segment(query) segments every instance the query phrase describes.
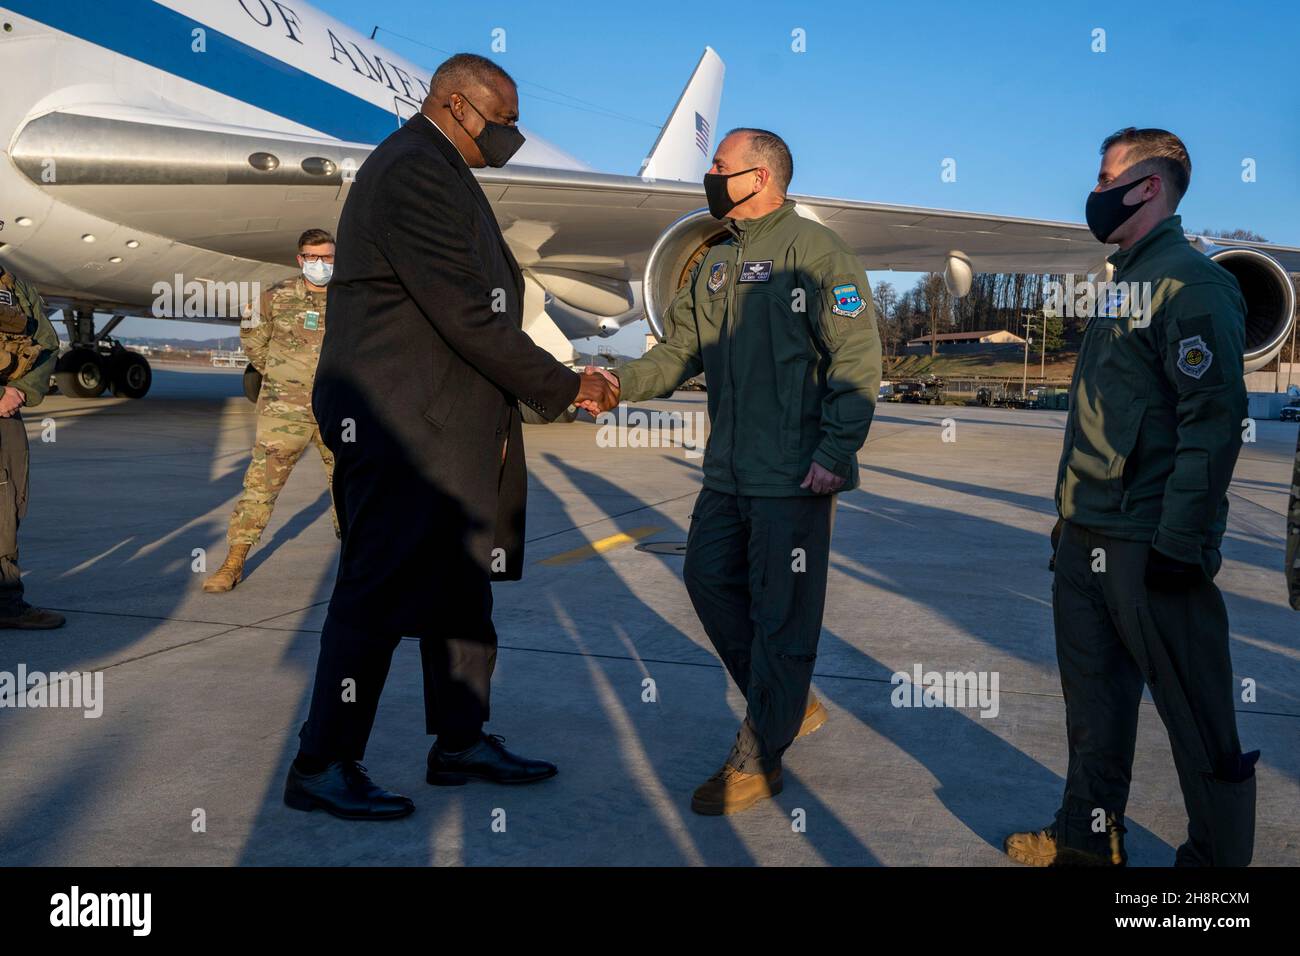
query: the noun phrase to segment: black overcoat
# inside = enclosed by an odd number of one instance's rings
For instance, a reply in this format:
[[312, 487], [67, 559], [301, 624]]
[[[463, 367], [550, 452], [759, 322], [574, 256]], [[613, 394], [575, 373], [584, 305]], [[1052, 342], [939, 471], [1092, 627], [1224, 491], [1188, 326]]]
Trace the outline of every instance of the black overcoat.
[[344, 537], [331, 611], [361, 626], [385, 626], [412, 635], [455, 630], [459, 613], [470, 627], [491, 609], [486, 580], [516, 580], [522, 574], [527, 483], [518, 401], [553, 420], [575, 399], [580, 379], [522, 332], [523, 277], [484, 194], [454, 145], [424, 116], [418, 114], [377, 147], [356, 174], [338, 226], [335, 271], [328, 290], [326, 331], [313, 392], [313, 408], [325, 441], [336, 457], [334, 496]]

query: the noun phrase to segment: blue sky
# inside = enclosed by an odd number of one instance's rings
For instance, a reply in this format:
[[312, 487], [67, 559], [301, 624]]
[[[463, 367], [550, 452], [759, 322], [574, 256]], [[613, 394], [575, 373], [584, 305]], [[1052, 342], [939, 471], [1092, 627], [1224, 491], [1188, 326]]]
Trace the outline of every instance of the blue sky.
[[[1284, 2], [978, 2], [702, 4], [664, 0], [656, 4], [496, 2], [466, 5], [418, 0], [318, 0], [316, 6], [364, 33], [403, 56], [432, 69], [447, 53], [465, 50], [494, 56], [520, 81], [522, 121], [529, 129], [603, 171], [635, 174], [706, 43], [719, 52], [727, 68], [719, 127], [750, 125], [772, 128], [788, 139], [795, 157], [794, 192], [1081, 222], [1086, 195], [1095, 180], [1099, 142], [1125, 125], [1166, 127], [1184, 138], [1193, 161], [1193, 181], [1181, 210], [1188, 228], [1249, 228], [1276, 242], [1300, 246], [1300, 94], [1294, 45], [1300, 34], [1300, 4]], [[940, 181], [943, 159], [956, 159], [956, 182]], [[793, 53], [791, 31], [805, 30], [807, 52]], [[505, 29], [506, 52], [491, 52], [495, 28]], [[1255, 160], [1256, 182], [1242, 182], [1242, 162]], [[1092, 52], [1094, 29], [1105, 30], [1105, 52]], [[907, 286], [913, 277], [871, 273]]]

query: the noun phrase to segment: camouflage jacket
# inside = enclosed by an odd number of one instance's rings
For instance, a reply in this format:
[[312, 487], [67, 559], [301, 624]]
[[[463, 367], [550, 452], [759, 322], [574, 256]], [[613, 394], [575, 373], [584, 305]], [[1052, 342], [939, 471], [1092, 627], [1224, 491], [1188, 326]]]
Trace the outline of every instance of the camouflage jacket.
[[241, 329], [241, 343], [252, 364], [263, 376], [258, 405], [258, 413], [282, 419], [315, 422], [311, 407], [312, 388], [325, 331], [326, 293], [308, 291], [304, 278], [298, 276], [277, 284], [263, 294], [254, 313]]
[[29, 318], [28, 333], [33, 341], [42, 350], [34, 366], [19, 378], [2, 383], [20, 390], [25, 396], [24, 408], [40, 404], [49, 390], [60, 346], [58, 336], [48, 318], [43, 300], [36, 289], [13, 273], [9, 273], [13, 283], [13, 291], [17, 300], [16, 304]]

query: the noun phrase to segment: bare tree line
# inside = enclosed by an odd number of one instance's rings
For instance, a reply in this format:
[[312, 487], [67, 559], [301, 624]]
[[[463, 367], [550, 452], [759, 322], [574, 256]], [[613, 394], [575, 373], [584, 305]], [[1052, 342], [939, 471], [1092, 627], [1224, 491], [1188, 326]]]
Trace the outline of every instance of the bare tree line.
[[[994, 331], [1004, 329], [1024, 335], [1023, 315], [1041, 314], [1050, 281], [1065, 283], [1065, 275], [1029, 275], [1018, 273], [985, 273], [974, 275], [970, 292], [959, 300], [950, 295], [941, 273], [927, 273], [910, 289], [900, 294], [888, 281], [878, 283], [873, 291], [883, 344], [887, 355], [896, 355], [908, 340], [922, 336], [955, 332]], [[1067, 339], [1074, 340], [1082, 329], [1082, 319], [1068, 317], [1063, 320], [1062, 331]]]

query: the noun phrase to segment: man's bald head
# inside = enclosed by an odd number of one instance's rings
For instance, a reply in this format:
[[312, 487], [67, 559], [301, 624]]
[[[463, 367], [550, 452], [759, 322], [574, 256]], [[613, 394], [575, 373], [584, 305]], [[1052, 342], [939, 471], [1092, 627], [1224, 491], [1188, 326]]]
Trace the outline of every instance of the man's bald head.
[[491, 60], [475, 54], [461, 53], [453, 56], [440, 65], [431, 79], [429, 91], [421, 110], [452, 141], [469, 167], [480, 168], [488, 164], [476, 139], [489, 122], [514, 127], [519, 119], [517, 86], [507, 72]]
[[793, 175], [793, 158], [788, 146], [780, 136], [770, 131], [758, 128], [742, 128], [731, 129], [727, 134], [727, 138], [735, 136], [740, 139], [747, 165], [767, 167], [771, 174], [773, 187], [785, 196]]

